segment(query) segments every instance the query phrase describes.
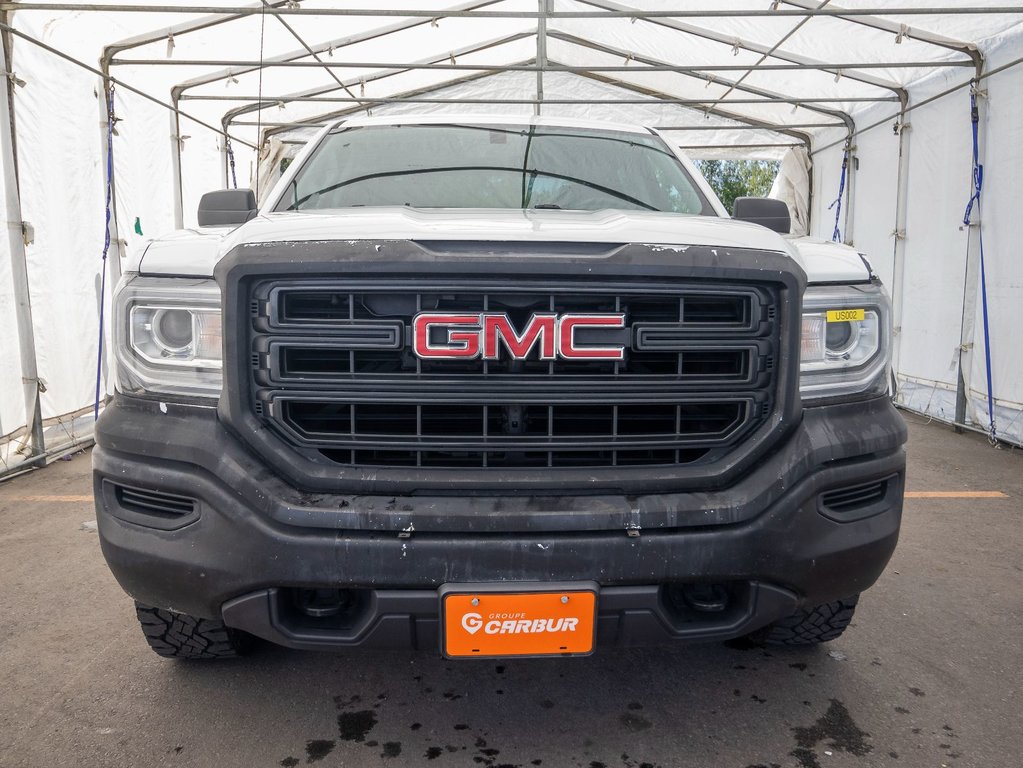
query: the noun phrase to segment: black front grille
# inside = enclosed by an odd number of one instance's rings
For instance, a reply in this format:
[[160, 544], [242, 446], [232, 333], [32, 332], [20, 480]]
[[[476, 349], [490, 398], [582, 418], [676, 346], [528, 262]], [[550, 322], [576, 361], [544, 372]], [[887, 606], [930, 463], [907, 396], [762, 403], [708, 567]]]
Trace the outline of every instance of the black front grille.
[[[274, 280], [254, 284], [250, 306], [251, 408], [270, 427], [308, 457], [353, 466], [481, 468], [650, 466], [710, 462], [726, 454], [768, 417], [774, 407], [779, 334], [776, 289], [768, 285], [658, 282], [563, 282], [499, 284], [482, 281]], [[541, 360], [536, 353], [525, 360], [499, 359], [423, 360], [415, 355], [410, 342], [413, 317], [420, 312], [502, 313], [519, 329], [536, 313], [625, 314], [625, 329], [602, 330], [626, 349], [622, 361]]]

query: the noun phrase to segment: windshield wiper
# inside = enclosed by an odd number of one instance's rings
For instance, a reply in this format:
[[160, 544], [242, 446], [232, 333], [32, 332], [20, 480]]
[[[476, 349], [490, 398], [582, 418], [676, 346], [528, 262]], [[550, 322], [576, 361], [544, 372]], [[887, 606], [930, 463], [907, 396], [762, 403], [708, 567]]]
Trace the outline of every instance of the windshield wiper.
[[537, 209], [562, 210], [562, 206], [555, 204], [547, 203], [545, 204], [537, 204], [533, 206], [532, 205], [533, 209]]
[[626, 193], [574, 176], [538, 169], [522, 169], [509, 167], [480, 165], [478, 166], [444, 166], [432, 168], [407, 169], [367, 174], [335, 183], [314, 191], [298, 199], [293, 205], [293, 209], [298, 210], [309, 200], [351, 185], [370, 180], [403, 176], [413, 176], [432, 173], [491, 171], [496, 172], [524, 173], [534, 176], [538, 175], [566, 181], [592, 189], [650, 211], [660, 211], [657, 207], [644, 202]]

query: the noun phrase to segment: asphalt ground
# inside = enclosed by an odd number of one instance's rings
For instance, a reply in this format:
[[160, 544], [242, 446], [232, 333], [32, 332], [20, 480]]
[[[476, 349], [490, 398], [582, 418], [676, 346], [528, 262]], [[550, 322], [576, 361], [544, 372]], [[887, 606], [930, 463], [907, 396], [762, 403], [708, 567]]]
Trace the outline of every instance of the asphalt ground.
[[598, 768], [659, 766], [841, 768], [845, 766], [931, 766], [1005, 768], [1023, 765], [1023, 639], [1023, 451], [992, 448], [984, 439], [910, 417], [909, 492], [1001, 492], [1004, 496], [907, 498], [902, 538], [888, 570], [862, 599], [853, 625], [840, 640], [812, 650], [762, 649], [739, 643], [600, 652], [584, 659], [450, 662], [426, 652], [301, 653], [265, 645], [243, 661], [182, 664], [151, 654], [136, 623], [133, 607], [106, 569], [93, 531], [89, 455], [80, 455], [0, 484], [0, 766], [329, 766], [528, 766]]

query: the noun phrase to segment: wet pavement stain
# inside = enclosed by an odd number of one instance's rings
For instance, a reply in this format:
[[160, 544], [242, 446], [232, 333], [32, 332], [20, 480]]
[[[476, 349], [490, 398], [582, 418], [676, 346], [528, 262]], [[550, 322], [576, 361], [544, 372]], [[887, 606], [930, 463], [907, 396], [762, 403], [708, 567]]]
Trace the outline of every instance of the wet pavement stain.
[[352, 712], [342, 712], [337, 717], [338, 734], [341, 739], [346, 741], [363, 742], [368, 734], [377, 724], [377, 714], [372, 710], [361, 710]]
[[[943, 743], [938, 746], [949, 751], [946, 752], [947, 757], [954, 760], [962, 757], [962, 753], [953, 748], [952, 744], [948, 743]], [[959, 738], [952, 726], [948, 724], [942, 725], [943, 737], [951, 740], [955, 740]]]
[[444, 750], [440, 747], [434, 746], [428, 748], [423, 756], [428, 760], [433, 760], [438, 758], [442, 755]]
[[396, 758], [401, 754], [402, 746], [400, 742], [395, 742], [386, 742], [383, 746], [383, 750], [381, 753], [381, 757], [386, 758]]
[[797, 746], [789, 755], [796, 758], [802, 768], [822, 768], [814, 748], [821, 742], [827, 740], [827, 744], [832, 750], [843, 751], [858, 757], [865, 757], [874, 748], [867, 741], [871, 735], [860, 729], [853, 720], [844, 704], [836, 699], [831, 699], [828, 711], [812, 725], [807, 727], [792, 727]]
[[323, 759], [332, 752], [336, 744], [335, 740], [311, 740], [307, 742], [305, 749], [307, 757], [306, 762], [313, 763]]
[[278, 764], [284, 768], [293, 768], [299, 764], [299, 759], [292, 756], [290, 756], [281, 760]]

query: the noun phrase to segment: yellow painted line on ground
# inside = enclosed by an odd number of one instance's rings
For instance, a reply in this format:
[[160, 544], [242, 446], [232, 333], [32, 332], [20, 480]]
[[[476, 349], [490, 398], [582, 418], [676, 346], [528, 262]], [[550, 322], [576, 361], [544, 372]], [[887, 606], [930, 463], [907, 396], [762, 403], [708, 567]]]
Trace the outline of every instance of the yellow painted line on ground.
[[1009, 498], [1008, 494], [998, 491], [919, 491], [911, 492], [907, 491], [904, 496], [907, 498], [997, 498]]
[[31, 502], [85, 502], [94, 500], [92, 495], [36, 495], [5, 497], [0, 494], [0, 501]]

